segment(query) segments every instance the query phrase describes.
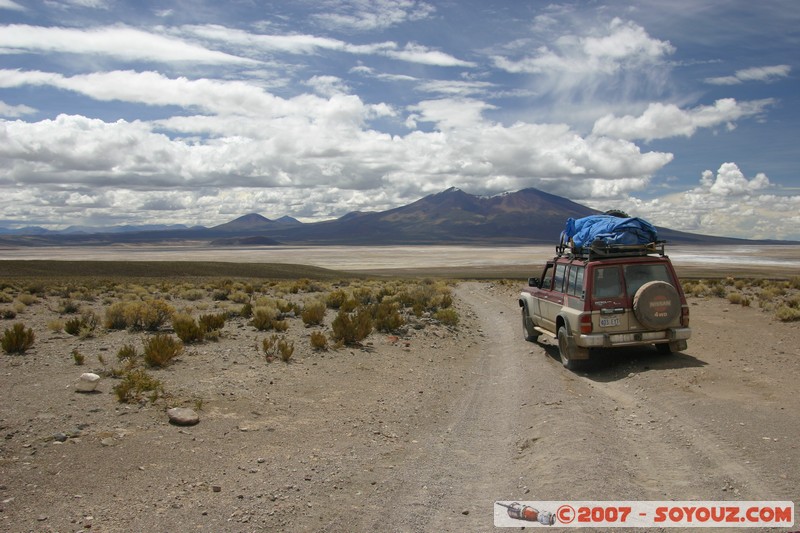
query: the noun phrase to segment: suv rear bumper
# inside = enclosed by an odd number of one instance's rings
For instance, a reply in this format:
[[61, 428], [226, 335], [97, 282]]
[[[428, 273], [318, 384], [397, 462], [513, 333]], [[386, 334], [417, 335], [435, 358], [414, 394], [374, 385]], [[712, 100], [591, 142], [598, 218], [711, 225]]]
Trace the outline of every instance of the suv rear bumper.
[[691, 328], [670, 328], [662, 331], [647, 331], [617, 334], [613, 333], [582, 334], [576, 337], [576, 344], [581, 347], [592, 348], [608, 348], [622, 346], [634, 346], [669, 342], [689, 339], [691, 335]]

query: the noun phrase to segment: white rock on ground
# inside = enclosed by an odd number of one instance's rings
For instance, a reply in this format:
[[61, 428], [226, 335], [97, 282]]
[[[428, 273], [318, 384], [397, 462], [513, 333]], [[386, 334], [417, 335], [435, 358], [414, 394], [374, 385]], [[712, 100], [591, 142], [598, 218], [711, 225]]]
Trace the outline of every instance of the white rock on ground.
[[95, 391], [100, 380], [100, 376], [94, 373], [83, 373], [80, 377], [78, 382], [76, 386], [77, 391], [82, 392], [91, 392]]
[[170, 421], [170, 422], [177, 425], [188, 426], [197, 424], [199, 421], [199, 415], [194, 410], [187, 408], [172, 408], [166, 411]]

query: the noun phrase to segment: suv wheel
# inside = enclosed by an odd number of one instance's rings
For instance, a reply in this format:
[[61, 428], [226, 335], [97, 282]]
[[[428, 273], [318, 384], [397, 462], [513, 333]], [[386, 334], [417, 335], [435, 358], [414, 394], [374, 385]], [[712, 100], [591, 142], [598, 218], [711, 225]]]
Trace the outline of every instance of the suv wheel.
[[568, 369], [573, 371], [579, 369], [582, 365], [584, 361], [575, 359], [576, 353], [578, 349], [573, 340], [568, 333], [565, 326], [561, 326], [558, 330], [557, 337], [560, 358], [563, 366]]
[[664, 330], [680, 316], [681, 308], [680, 298], [675, 288], [668, 283], [661, 281], [650, 281], [639, 288], [633, 298], [633, 307], [634, 313], [641, 325], [650, 330]]
[[527, 310], [527, 306], [522, 306], [522, 318], [523, 332], [525, 340], [533, 342], [537, 340], [539, 336], [539, 332], [534, 329], [533, 325], [532, 320], [529, 315]]

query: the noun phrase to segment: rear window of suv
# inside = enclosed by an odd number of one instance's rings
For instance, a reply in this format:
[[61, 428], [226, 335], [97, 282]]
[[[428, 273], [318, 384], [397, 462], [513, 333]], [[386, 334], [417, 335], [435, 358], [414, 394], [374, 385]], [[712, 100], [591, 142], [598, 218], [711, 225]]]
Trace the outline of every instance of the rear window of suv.
[[623, 268], [627, 292], [632, 297], [641, 286], [651, 281], [662, 281], [674, 285], [666, 265], [662, 263], [657, 263], [653, 264], [640, 264], [624, 265]]
[[[620, 267], [616, 265], [595, 268], [593, 272], [593, 297], [598, 299], [603, 298], [615, 298], [623, 296], [623, 288], [631, 298], [641, 286], [650, 281], [663, 281], [675, 286], [665, 264], [633, 264]], [[623, 278], [619, 277], [622, 271]]]
[[620, 277], [620, 270], [618, 266], [610, 266], [608, 267], [600, 267], [594, 269], [593, 289], [593, 296], [596, 298], [614, 298], [621, 297], [623, 292], [623, 286]]

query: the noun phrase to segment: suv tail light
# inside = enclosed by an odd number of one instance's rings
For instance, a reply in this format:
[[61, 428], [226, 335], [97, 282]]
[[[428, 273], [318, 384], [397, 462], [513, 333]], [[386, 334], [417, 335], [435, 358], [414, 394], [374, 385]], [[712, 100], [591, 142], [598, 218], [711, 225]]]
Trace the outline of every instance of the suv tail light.
[[593, 329], [592, 320], [592, 316], [590, 313], [580, 314], [579, 321], [581, 334], [590, 334]]
[[681, 309], [681, 326], [685, 327], [689, 327], [689, 307], [684, 305]]

